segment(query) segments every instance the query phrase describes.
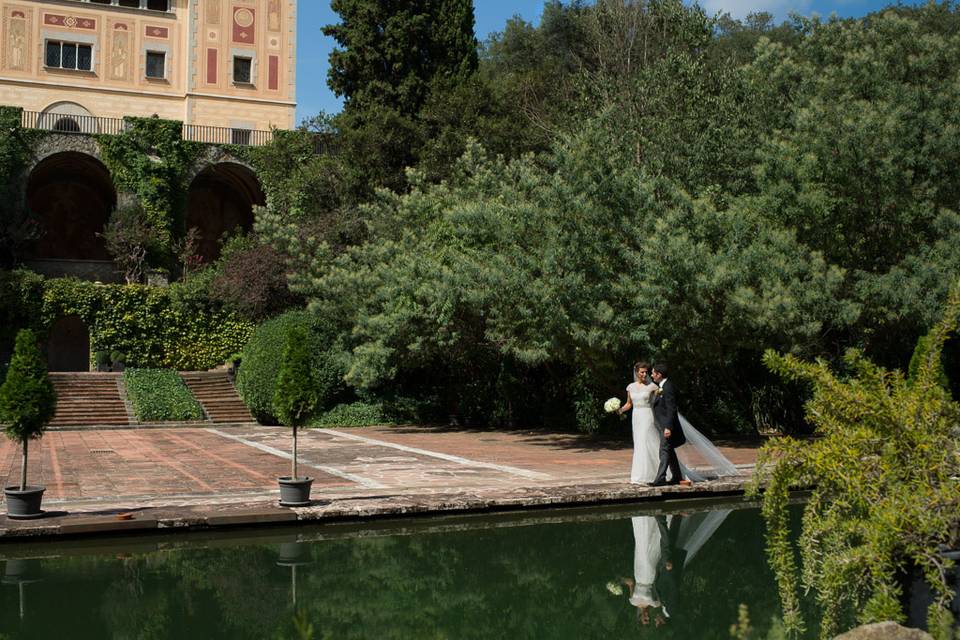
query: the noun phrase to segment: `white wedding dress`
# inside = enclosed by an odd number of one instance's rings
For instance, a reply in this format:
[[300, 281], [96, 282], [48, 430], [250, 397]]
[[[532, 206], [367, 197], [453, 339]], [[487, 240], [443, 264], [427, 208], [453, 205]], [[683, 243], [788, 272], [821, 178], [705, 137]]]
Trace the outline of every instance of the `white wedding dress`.
[[660, 434], [655, 426], [652, 405], [655, 392], [658, 388], [656, 384], [642, 384], [635, 382], [628, 385], [627, 390], [633, 406], [632, 416], [633, 456], [630, 479], [631, 483], [639, 484], [650, 483], [655, 479], [659, 464]]
[[660, 603], [654, 591], [654, 585], [661, 554], [661, 534], [655, 518], [651, 516], [631, 517], [635, 542], [634, 559], [634, 584], [628, 601], [637, 608], [646, 606], [659, 607]]
[[[640, 484], [653, 482], [659, 467], [659, 456], [661, 436], [655, 425], [652, 407], [658, 387], [655, 383], [642, 384], [636, 381], [626, 387], [633, 406], [632, 412], [633, 458], [631, 470], [631, 483]], [[741, 474], [734, 464], [722, 454], [712, 442], [698, 430], [682, 414], [678, 416], [687, 442], [676, 449], [683, 478], [696, 482], [700, 482], [714, 478], [737, 476]]]

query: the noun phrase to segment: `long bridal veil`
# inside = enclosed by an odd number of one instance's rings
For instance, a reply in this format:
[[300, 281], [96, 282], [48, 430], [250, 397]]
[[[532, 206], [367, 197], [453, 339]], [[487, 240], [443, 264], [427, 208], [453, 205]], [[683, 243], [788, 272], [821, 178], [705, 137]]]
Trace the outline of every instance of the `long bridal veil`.
[[684, 476], [694, 482], [701, 482], [707, 479], [742, 475], [731, 461], [725, 457], [711, 441], [686, 420], [684, 416], [679, 415], [680, 420], [686, 440], [686, 444], [676, 449]]

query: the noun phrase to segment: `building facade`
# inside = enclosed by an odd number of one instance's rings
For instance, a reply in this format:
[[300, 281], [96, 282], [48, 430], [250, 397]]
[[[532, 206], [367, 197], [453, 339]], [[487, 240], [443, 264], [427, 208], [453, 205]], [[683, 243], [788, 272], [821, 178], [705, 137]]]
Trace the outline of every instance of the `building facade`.
[[293, 128], [295, 105], [296, 0], [0, 0], [2, 23], [0, 59], [0, 104], [22, 107], [32, 127], [87, 133], [106, 133], [107, 120], [133, 116], [152, 116], [184, 122], [186, 138], [206, 142], [246, 144], [252, 131]]

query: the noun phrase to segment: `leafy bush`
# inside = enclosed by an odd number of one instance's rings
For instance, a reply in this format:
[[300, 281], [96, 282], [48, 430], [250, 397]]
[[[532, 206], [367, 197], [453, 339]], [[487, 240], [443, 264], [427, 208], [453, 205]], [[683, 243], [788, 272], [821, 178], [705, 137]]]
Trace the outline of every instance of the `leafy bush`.
[[311, 426], [320, 427], [331, 427], [372, 426], [390, 424], [391, 422], [386, 416], [382, 406], [378, 404], [359, 402], [338, 405], [311, 421]]
[[[755, 496], [765, 481], [763, 512], [768, 524], [768, 550], [777, 576], [787, 624], [795, 630], [802, 628], [797, 585], [799, 572], [804, 589], [815, 593], [822, 612], [821, 637], [833, 637], [842, 623], [854, 615], [862, 622], [903, 619], [902, 594], [896, 576], [912, 565], [921, 569], [935, 596], [927, 616], [930, 629], [943, 628], [950, 615], [949, 563], [938, 552], [939, 546], [956, 547], [960, 487], [956, 481], [960, 473], [960, 407], [942, 385], [941, 352], [948, 335], [955, 331], [960, 313], [960, 285], [952, 291], [942, 320], [918, 345], [912, 376], [881, 368], [853, 349], [844, 358], [851, 377], [839, 378], [824, 361], [809, 364], [793, 356], [768, 351], [764, 360], [771, 369], [789, 380], [809, 383], [814, 393], [806, 408], [807, 418], [816, 427], [817, 440], [776, 439], [761, 450], [752, 490]], [[789, 488], [797, 486], [815, 486], [804, 510], [800, 539], [802, 571], [798, 572], [789, 533]]]
[[143, 283], [148, 253], [155, 251], [161, 240], [161, 233], [149, 223], [142, 207], [138, 205], [115, 208], [101, 235], [108, 251], [113, 258], [115, 264], [123, 274], [127, 284]]
[[235, 251], [224, 253], [217, 266], [217, 274], [210, 284], [210, 293], [212, 298], [221, 302], [229, 309], [235, 310], [245, 317], [258, 320], [270, 317], [292, 306], [296, 299], [287, 287], [286, 266], [282, 254], [271, 246], [254, 242]]
[[138, 420], [146, 422], [199, 420], [203, 419], [202, 409], [176, 371], [160, 369], [126, 369], [123, 376], [126, 390]]
[[344, 389], [342, 378], [342, 366], [336, 353], [332, 348], [329, 333], [315, 315], [302, 311], [292, 311], [267, 321], [256, 328], [243, 350], [241, 356], [241, 364], [237, 377], [237, 389], [241, 397], [258, 421], [265, 423], [277, 422], [272, 405], [280, 368], [280, 359], [288, 333], [295, 328], [305, 329], [309, 346], [313, 377], [316, 387], [318, 411], [329, 407]]

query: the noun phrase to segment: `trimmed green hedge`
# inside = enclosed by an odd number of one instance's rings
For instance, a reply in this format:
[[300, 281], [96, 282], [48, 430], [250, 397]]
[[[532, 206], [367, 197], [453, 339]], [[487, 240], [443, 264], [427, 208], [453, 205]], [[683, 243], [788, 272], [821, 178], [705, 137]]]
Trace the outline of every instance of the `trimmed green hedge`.
[[123, 375], [126, 391], [138, 420], [145, 422], [199, 420], [203, 419], [202, 409], [176, 371], [161, 369], [126, 369]]
[[391, 420], [387, 418], [382, 406], [378, 404], [372, 404], [358, 401], [348, 404], [340, 404], [311, 421], [310, 426], [317, 427], [355, 427], [385, 425], [392, 424]]
[[344, 371], [342, 364], [331, 346], [332, 340], [322, 322], [313, 314], [303, 311], [292, 311], [267, 321], [256, 328], [243, 350], [236, 382], [238, 392], [256, 419], [262, 423], [277, 423], [272, 404], [286, 338], [290, 330], [297, 328], [304, 329], [308, 335], [314, 381], [316, 387], [318, 412], [328, 409], [346, 389], [342, 379]]

